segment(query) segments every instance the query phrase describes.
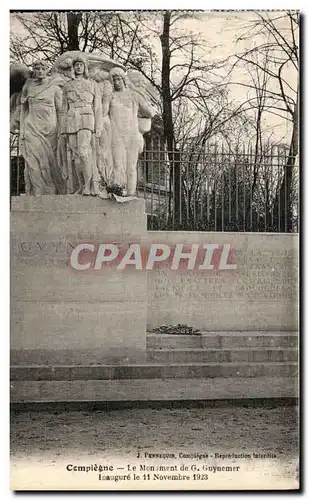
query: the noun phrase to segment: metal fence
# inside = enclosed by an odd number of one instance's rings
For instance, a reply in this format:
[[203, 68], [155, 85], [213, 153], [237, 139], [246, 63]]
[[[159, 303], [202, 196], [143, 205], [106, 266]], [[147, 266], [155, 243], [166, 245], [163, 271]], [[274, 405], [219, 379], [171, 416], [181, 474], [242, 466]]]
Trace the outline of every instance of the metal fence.
[[[289, 156], [288, 150], [280, 148], [272, 148], [268, 153], [259, 154], [248, 148], [232, 151], [227, 151], [215, 145], [212, 149], [208, 147], [200, 151], [181, 152], [156, 149], [144, 151], [138, 163], [138, 196], [145, 198], [148, 217], [148, 230], [159, 230], [269, 232], [298, 232], [298, 206], [299, 170], [297, 158]], [[24, 162], [19, 153], [17, 136], [11, 136], [11, 195], [18, 195], [24, 193]]]
[[149, 214], [148, 229], [156, 230], [244, 231], [249, 232], [298, 232], [298, 193], [299, 175], [297, 158], [289, 156], [287, 149], [274, 148], [267, 154], [257, 154], [249, 148], [244, 148], [240, 151], [226, 151], [215, 146], [212, 150], [192, 151], [190, 153], [174, 151], [170, 152], [145, 151], [139, 162], [139, 181], [138, 186], [139, 196], [143, 196], [146, 200], [147, 213]]

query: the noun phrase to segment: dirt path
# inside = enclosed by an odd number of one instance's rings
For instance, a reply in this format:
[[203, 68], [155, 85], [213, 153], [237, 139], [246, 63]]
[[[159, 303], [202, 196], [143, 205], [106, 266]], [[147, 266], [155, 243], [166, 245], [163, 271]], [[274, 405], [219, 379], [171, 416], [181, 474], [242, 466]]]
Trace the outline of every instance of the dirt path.
[[265, 458], [253, 461], [237, 460], [233, 463], [241, 463], [243, 472], [250, 470], [257, 476], [264, 476], [277, 481], [295, 481], [295, 469], [298, 458], [298, 438], [297, 413], [295, 408], [280, 407], [273, 409], [234, 408], [214, 409], [150, 409], [86, 412], [36, 413], [21, 413], [13, 415], [11, 419], [11, 449], [13, 474], [17, 474], [20, 464], [26, 462], [32, 466], [43, 465], [48, 461], [49, 467], [66, 462], [75, 456], [75, 462], [86, 456], [88, 460], [116, 458], [129, 461], [135, 459], [139, 451], [143, 457], [147, 453], [175, 453], [177, 457], [182, 453], [207, 453], [213, 457], [215, 453], [256, 453], [277, 455], [274, 459]]

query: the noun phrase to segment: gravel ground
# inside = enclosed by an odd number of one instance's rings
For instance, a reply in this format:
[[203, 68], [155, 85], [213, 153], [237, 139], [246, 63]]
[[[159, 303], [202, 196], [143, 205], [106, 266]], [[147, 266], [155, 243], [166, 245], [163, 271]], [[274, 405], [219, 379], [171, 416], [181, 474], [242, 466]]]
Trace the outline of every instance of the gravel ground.
[[277, 457], [273, 460], [262, 460], [241, 462], [243, 472], [254, 469], [254, 474], [276, 478], [277, 481], [288, 479], [295, 482], [295, 469], [298, 458], [298, 438], [297, 409], [292, 407], [282, 407], [273, 409], [236, 407], [238, 408], [210, 409], [205, 408], [189, 409], [129, 409], [112, 411], [35, 413], [28, 412], [13, 414], [11, 418], [11, 459], [13, 474], [17, 474], [20, 464], [26, 462], [33, 466], [43, 466], [47, 460], [50, 467], [73, 457], [86, 457], [90, 460], [118, 457], [128, 461], [136, 458], [138, 452], [145, 453], [191, 452], [224, 453], [273, 453]]

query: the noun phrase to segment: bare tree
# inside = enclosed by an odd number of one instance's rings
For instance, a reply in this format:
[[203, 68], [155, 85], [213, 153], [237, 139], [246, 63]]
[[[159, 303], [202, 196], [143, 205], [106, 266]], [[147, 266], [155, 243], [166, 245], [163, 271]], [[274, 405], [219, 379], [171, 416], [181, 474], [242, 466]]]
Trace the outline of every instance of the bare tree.
[[192, 14], [168, 10], [162, 13], [162, 25], [161, 30], [155, 33], [160, 39], [162, 58], [161, 67], [158, 73], [161, 75], [160, 85], [153, 81], [162, 95], [162, 113], [165, 139], [170, 161], [171, 169], [170, 175], [172, 180], [174, 201], [173, 206], [176, 223], [180, 221], [181, 213], [181, 168], [179, 144], [176, 139], [175, 126], [177, 115], [177, 111], [186, 99], [189, 99], [196, 86], [202, 86], [206, 82], [210, 71], [215, 67], [214, 63], [206, 63], [202, 54], [206, 52], [209, 47], [205, 40], [198, 34], [190, 34], [185, 32], [180, 27], [185, 18], [192, 17]]
[[101, 12], [44, 12], [12, 14], [12, 22], [22, 29], [22, 35], [16, 34], [15, 30], [11, 29], [11, 43], [10, 50], [11, 60], [21, 62], [29, 66], [38, 57], [44, 58], [53, 63], [59, 55], [66, 51], [73, 50], [78, 50], [91, 52], [98, 51], [111, 58], [115, 58], [126, 65], [130, 59], [138, 65], [138, 60], [145, 55], [141, 43], [142, 36], [141, 34], [142, 26], [139, 22], [139, 13], [124, 13], [111, 11]]
[[235, 65], [244, 64], [248, 67], [254, 68], [259, 76], [256, 82], [242, 85], [254, 88], [255, 92], [261, 92], [263, 96], [263, 111], [279, 117], [284, 121], [288, 120], [291, 124], [291, 136], [288, 155], [283, 178], [276, 202], [276, 211], [280, 206], [281, 230], [290, 231], [293, 225], [293, 217], [291, 200], [295, 162], [299, 149], [299, 40], [300, 14], [294, 11], [274, 12], [261, 12], [257, 11], [254, 17], [237, 41], [243, 41], [249, 38], [259, 40], [254, 46], [236, 57]]
[[22, 34], [17, 34], [11, 28], [10, 52], [11, 60], [21, 62], [27, 65], [31, 65], [36, 58], [44, 58], [53, 63], [59, 55], [68, 50], [79, 50], [81, 22], [84, 14], [71, 12], [62, 13], [56, 12], [38, 12], [36, 13], [30, 13], [12, 14], [12, 18], [11, 23], [15, 22], [17, 28], [21, 28]]

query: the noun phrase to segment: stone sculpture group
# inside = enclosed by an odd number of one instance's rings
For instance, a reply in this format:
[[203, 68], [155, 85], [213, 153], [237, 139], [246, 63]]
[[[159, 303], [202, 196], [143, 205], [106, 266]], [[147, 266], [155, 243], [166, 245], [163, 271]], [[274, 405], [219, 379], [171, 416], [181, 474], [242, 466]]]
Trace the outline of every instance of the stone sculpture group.
[[23, 85], [11, 98], [11, 132], [19, 130], [20, 142], [20, 151], [25, 163], [25, 191], [29, 195], [64, 194], [77, 194], [98, 196], [104, 198], [114, 197], [118, 201], [125, 201], [135, 196], [137, 183], [137, 159], [143, 148], [143, 134], [151, 129], [151, 119], [156, 113], [157, 94], [139, 72], [127, 73], [122, 65], [100, 56], [75, 51], [62, 54], [56, 62], [49, 76], [46, 61], [39, 60], [34, 63], [32, 72]]

